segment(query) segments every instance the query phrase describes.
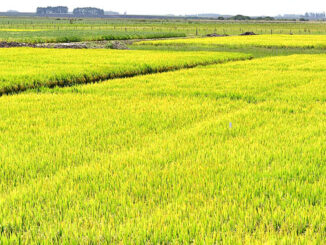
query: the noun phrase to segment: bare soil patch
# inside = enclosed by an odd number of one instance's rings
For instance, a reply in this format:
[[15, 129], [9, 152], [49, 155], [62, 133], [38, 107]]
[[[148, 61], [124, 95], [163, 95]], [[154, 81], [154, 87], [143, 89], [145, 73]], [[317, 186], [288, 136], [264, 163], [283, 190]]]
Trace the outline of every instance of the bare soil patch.
[[241, 34], [240, 35], [240, 36], [244, 36], [257, 35], [256, 33], [252, 32], [245, 32]]
[[221, 37], [230, 36], [227, 34], [223, 34], [211, 33], [213, 34], [208, 34], [205, 36], [210, 37]]

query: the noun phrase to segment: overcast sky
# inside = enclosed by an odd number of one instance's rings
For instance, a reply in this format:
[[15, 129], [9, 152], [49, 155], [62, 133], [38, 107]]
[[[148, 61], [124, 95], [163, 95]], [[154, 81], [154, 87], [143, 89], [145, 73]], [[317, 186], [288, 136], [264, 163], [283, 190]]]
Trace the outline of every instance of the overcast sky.
[[159, 1], [151, 0], [109, 0], [25, 0], [1, 0], [0, 11], [15, 10], [23, 12], [35, 12], [36, 7], [53, 6], [61, 5], [68, 6], [70, 11], [76, 7], [84, 7], [88, 6], [97, 7], [122, 13], [126, 11], [129, 14], [177, 14], [177, 15], [204, 13], [235, 14], [254, 15], [273, 15], [289, 13], [299, 14], [303, 14], [306, 12], [322, 12], [326, 11], [326, 0], [320, 0], [241, 0], [203, 0], [199, 1], [187, 0], [163, 0]]

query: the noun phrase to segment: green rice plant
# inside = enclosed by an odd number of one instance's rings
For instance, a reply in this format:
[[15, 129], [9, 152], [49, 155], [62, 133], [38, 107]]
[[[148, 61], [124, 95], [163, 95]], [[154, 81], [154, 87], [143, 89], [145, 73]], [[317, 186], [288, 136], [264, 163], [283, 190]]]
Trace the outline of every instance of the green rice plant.
[[0, 17], [0, 40], [4, 41], [27, 42], [31, 43], [58, 42], [94, 41], [99, 40], [136, 39], [163, 38], [193, 36], [203, 36], [214, 33], [233, 35], [238, 35], [244, 32], [250, 31], [261, 35], [266, 34], [271, 34], [320, 35], [326, 34], [324, 23], [320, 22], [272, 21], [228, 21], [206, 20], [170, 19], [91, 19], [47, 18], [8, 18]]
[[0, 94], [23, 91], [30, 88], [62, 86], [66, 86], [75, 84], [95, 82], [102, 80], [120, 77], [127, 77], [144, 74], [168, 71], [183, 68], [190, 68], [198, 65], [202, 65], [226, 62], [232, 60], [241, 60], [250, 58], [252, 56], [245, 54], [205, 52], [181, 52], [139, 51], [117, 50], [82, 50], [60, 49], [8, 48], [10, 49], [0, 49]]
[[0, 242], [5, 243], [21, 243], [25, 244], [50, 243], [159, 244], [324, 244], [326, 237], [326, 133], [326, 96], [325, 75], [326, 55], [293, 55], [282, 57], [275, 57], [228, 63], [166, 73], [111, 80], [106, 82], [65, 88], [45, 89], [0, 98]]
[[178, 33], [165, 31], [165, 32], [144, 31], [126, 30], [128, 31], [108, 30], [42, 30], [30, 30], [26, 29], [18, 30], [10, 30], [6, 29], [2, 31], [0, 28], [0, 41], [18, 42], [33, 43], [58, 43], [65, 42], [63, 43], [73, 42], [92, 41], [115, 40], [143, 39], [158, 38], [185, 37], [185, 33]]
[[88, 18], [82, 19], [56, 18], [10, 18], [0, 17], [0, 30], [26, 30], [30, 31], [37, 30], [50, 30], [58, 32], [71, 30], [74, 31], [111, 31], [128, 32], [132, 31], [139, 32], [165, 32], [182, 33], [188, 35], [195, 35], [202, 36], [211, 33], [227, 34], [232, 35], [237, 35], [247, 31], [251, 31], [260, 34], [303, 34], [308, 35], [313, 34], [317, 35], [326, 34], [324, 22], [315, 22], [311, 21], [307, 22], [291, 21], [235, 21], [229, 20], [225, 21], [196, 19], [92, 19]]

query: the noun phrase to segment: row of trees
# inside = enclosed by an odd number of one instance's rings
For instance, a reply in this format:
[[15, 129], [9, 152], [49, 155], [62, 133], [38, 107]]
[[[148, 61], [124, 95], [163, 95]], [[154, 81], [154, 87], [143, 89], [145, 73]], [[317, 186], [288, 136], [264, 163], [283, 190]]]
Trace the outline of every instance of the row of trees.
[[60, 6], [56, 7], [48, 7], [44, 8], [40, 7], [37, 8], [37, 14], [41, 15], [54, 14], [67, 14], [68, 12], [68, 7], [63, 6]]
[[233, 16], [228, 18], [220, 17], [217, 18], [220, 20], [226, 20], [224, 19], [229, 20], [265, 20], [269, 21], [270, 20], [274, 20], [274, 18], [272, 17], [255, 17], [255, 18], [247, 16], [241, 15], [235, 15], [237, 16]]
[[304, 17], [308, 19], [313, 19], [318, 20], [325, 19], [326, 15], [325, 16], [325, 12], [321, 13], [306, 13]]
[[87, 7], [89, 8], [77, 8], [73, 10], [73, 14], [76, 16], [104, 16], [104, 10], [102, 9]]
[[[73, 14], [74, 16], [83, 17], [89, 17], [104, 16], [104, 10], [102, 9], [101, 9], [89, 7], [85, 8], [76, 8], [73, 10]], [[55, 15], [68, 14], [68, 8], [63, 6], [59, 6], [55, 7], [51, 7], [41, 8], [42, 7], [37, 8], [37, 12], [35, 12], [39, 15]]]

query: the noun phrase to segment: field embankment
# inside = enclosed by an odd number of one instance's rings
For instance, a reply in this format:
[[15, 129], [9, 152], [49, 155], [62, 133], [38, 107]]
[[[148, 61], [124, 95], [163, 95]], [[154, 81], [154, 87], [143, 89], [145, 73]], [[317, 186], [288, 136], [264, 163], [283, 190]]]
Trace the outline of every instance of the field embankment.
[[[326, 236], [325, 214], [326, 210], [326, 133], [326, 94], [325, 77], [326, 55], [295, 55], [295, 56], [267, 58], [202, 67], [168, 73], [113, 80], [109, 82], [64, 88], [49, 89], [39, 93], [32, 92], [0, 98], [0, 221], [1, 242], [6, 243], [128, 243], [132, 241], [138, 244], [198, 243], [257, 244], [281, 241], [288, 244], [309, 243], [323, 243]], [[124, 60], [133, 61], [124, 54]]]
[[145, 74], [168, 71], [185, 68], [191, 68], [200, 65], [204, 65], [218, 63], [222, 63], [235, 60], [244, 60], [252, 57], [246, 54], [232, 53], [201, 52], [143, 51], [101, 50], [34, 49], [32, 48], [10, 48], [8, 49], [0, 49], [0, 94], [19, 92], [29, 89], [43, 87], [70, 86], [76, 84], [80, 84], [121, 77], [128, 77]]

